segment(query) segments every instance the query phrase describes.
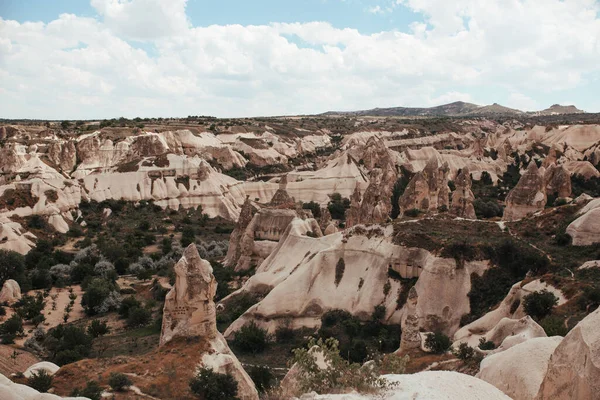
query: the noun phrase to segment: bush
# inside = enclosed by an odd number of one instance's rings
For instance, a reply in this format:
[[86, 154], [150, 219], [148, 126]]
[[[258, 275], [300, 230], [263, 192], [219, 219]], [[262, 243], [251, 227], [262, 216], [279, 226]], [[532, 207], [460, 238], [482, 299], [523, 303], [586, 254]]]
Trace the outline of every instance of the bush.
[[96, 337], [102, 336], [110, 332], [110, 328], [107, 325], [106, 321], [94, 320], [93, 320], [87, 329], [87, 333], [93, 338], [98, 338]]
[[310, 202], [301, 204], [303, 209], [311, 210], [312, 214], [313, 214], [314, 218], [320, 218], [321, 216], [321, 211], [320, 204], [313, 201]]
[[191, 392], [203, 400], [220, 400], [224, 399], [239, 400], [237, 396], [238, 392], [238, 386], [236, 381], [231, 375], [218, 373], [206, 368], [201, 368], [195, 377], [190, 380], [189, 384]]
[[83, 295], [81, 302], [87, 315], [93, 316], [101, 312], [103, 303], [108, 299], [112, 292], [116, 290], [116, 288], [113, 282], [100, 278], [93, 278], [87, 286]]
[[147, 325], [151, 319], [151, 311], [141, 307], [137, 307], [129, 310], [129, 314], [127, 320], [127, 325], [132, 328], [142, 327]]
[[36, 372], [35, 371], [27, 381], [27, 385], [38, 391], [42, 393], [46, 393], [52, 386], [52, 380], [53, 380], [52, 376], [48, 374], [46, 370], [41, 369]]
[[255, 385], [259, 393], [265, 392], [272, 387], [275, 378], [271, 371], [268, 367], [262, 366], [252, 366], [248, 371], [248, 373]]
[[541, 320], [540, 325], [546, 333], [548, 337], [557, 336], [566, 336], [569, 330], [565, 325], [565, 322], [563, 318], [556, 316], [550, 315]]
[[114, 391], [123, 391], [133, 384], [130, 379], [124, 374], [120, 373], [111, 373], [108, 380], [108, 383]]
[[243, 326], [235, 335], [235, 337], [232, 343], [235, 348], [242, 352], [255, 354], [263, 352], [266, 348], [268, 346], [269, 338], [267, 331], [261, 328], [253, 321], [251, 323]]
[[350, 208], [350, 201], [348, 198], [344, 198], [338, 193], [333, 193], [330, 197], [330, 201], [327, 206], [332, 218], [340, 220], [345, 220], [345, 213], [348, 208]]
[[492, 200], [488, 200], [476, 199], [474, 202], [474, 208], [477, 218], [482, 219], [487, 219], [497, 217], [501, 217], [503, 214], [503, 207], [496, 201]]
[[341, 281], [341, 278], [342, 280], [345, 269], [345, 262], [343, 258], [339, 258], [335, 268], [335, 285], [338, 286]]
[[425, 348], [432, 352], [436, 354], [442, 354], [446, 352], [450, 349], [451, 345], [451, 341], [449, 337], [444, 334], [440, 332], [434, 333], [429, 333], [426, 338], [425, 344]]
[[572, 239], [570, 235], [566, 233], [562, 232], [555, 234], [555, 243], [559, 246], [567, 246], [571, 244], [572, 243]]
[[478, 347], [482, 350], [493, 350], [497, 347], [496, 346], [493, 341], [488, 341], [485, 337], [481, 337], [479, 341], [479, 343]]
[[76, 397], [86, 397], [92, 400], [101, 400], [102, 389], [97, 382], [92, 380], [87, 383], [85, 388], [82, 389], [78, 388], [74, 389], [69, 396]]
[[417, 217], [421, 212], [420, 210], [416, 208], [411, 208], [413, 209], [406, 210], [404, 213], [405, 216], [413, 218]]
[[[337, 340], [333, 338], [315, 340], [311, 338], [306, 348], [294, 349], [292, 363], [296, 365], [299, 371], [298, 382], [300, 393], [305, 393], [314, 391], [320, 394], [335, 393], [352, 389], [361, 392], [371, 392], [386, 388], [388, 384], [380, 375], [384, 368], [390, 363], [385, 363], [386, 357], [375, 360], [371, 368], [363, 368], [361, 363], [352, 363], [341, 356]], [[317, 346], [324, 359], [326, 367], [322, 369], [317, 361], [316, 352], [312, 349]], [[408, 360], [402, 357], [403, 365]], [[397, 370], [393, 373], [403, 373]]]
[[550, 314], [555, 305], [558, 303], [558, 298], [552, 293], [544, 289], [544, 290], [537, 292], [532, 293], [524, 297], [523, 302], [525, 312], [536, 320], [540, 320]]
[[18, 335], [23, 333], [23, 322], [21, 317], [17, 314], [13, 314], [10, 318], [0, 325], [0, 334], [5, 335]]
[[130, 296], [123, 299], [120, 305], [118, 312], [121, 318], [128, 318], [130, 310], [135, 308], [139, 308], [143, 305], [135, 298], [136, 297]]
[[0, 288], [6, 280], [13, 279], [18, 282], [23, 291], [23, 286], [26, 281], [25, 270], [25, 258], [17, 252], [5, 250], [0, 250]]
[[84, 329], [71, 325], [63, 325], [61, 324], [49, 331], [47, 336], [44, 341], [44, 345], [50, 354], [50, 360], [60, 366], [77, 361], [88, 356], [90, 352], [92, 344], [92, 337], [86, 334]]
[[475, 354], [475, 350], [467, 344], [465, 343], [460, 343], [459, 347], [457, 349], [453, 349], [453, 354], [459, 359], [463, 361], [466, 361], [472, 359]]

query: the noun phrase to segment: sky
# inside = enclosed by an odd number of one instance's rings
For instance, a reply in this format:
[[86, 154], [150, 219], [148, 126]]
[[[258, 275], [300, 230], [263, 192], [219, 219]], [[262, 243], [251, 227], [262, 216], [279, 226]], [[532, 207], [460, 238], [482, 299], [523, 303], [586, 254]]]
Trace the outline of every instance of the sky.
[[541, 110], [553, 104], [574, 104], [588, 112], [600, 112], [600, 0], [229, 0], [0, 0], [0, 118], [63, 119], [90, 119], [128, 117], [178, 117], [190, 115], [237, 117], [312, 114], [333, 110], [343, 111], [397, 106], [426, 107], [466, 100], [480, 105], [496, 103], [524, 110]]

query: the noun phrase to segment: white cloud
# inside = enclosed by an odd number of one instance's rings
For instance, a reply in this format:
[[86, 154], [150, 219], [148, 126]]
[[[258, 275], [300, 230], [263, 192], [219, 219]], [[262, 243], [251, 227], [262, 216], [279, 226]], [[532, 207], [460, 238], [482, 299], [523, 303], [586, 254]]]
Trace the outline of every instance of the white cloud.
[[[600, 21], [597, 16], [598, 4], [590, 0], [459, 0], [452, 2], [437, 0], [403, 0], [402, 4], [424, 14], [426, 23], [415, 22], [410, 33], [391, 31], [365, 35], [354, 29], [339, 29], [326, 22], [288, 23], [254, 26], [239, 25], [191, 27], [185, 13], [185, 0], [91, 0], [102, 18], [96, 19], [64, 14], [50, 23], [21, 23], [0, 19], [0, 117], [61, 118], [206, 114], [226, 116], [291, 114], [403, 105], [432, 105], [456, 100], [473, 101], [472, 93], [490, 93], [484, 98], [493, 103], [498, 90], [504, 90], [508, 106], [524, 108], [547, 107], [551, 97], [563, 99], [562, 90], [586, 87], [599, 72], [600, 46]], [[147, 41], [157, 50], [151, 55], [137, 48], [134, 39]], [[593, 112], [592, 104], [578, 106]]]
[[185, 12], [187, 0], [91, 0], [91, 4], [104, 19], [104, 23], [118, 34], [132, 39], [147, 40], [178, 34], [184, 34], [190, 24]]

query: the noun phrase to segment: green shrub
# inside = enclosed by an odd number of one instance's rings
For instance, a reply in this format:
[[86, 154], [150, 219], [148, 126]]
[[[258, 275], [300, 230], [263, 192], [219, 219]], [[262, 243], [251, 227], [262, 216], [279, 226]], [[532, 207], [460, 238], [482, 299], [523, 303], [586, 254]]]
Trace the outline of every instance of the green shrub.
[[487, 200], [477, 199], [473, 202], [474, 208], [477, 218], [482, 219], [487, 219], [497, 217], [501, 217], [503, 214], [503, 208], [497, 201], [493, 200]]
[[259, 393], [263, 393], [270, 389], [273, 385], [275, 378], [271, 371], [268, 367], [264, 366], [253, 366], [249, 368], [248, 373], [255, 385]]
[[142, 327], [147, 325], [151, 320], [152, 315], [150, 311], [144, 308], [140, 307], [136, 307], [129, 310], [127, 321], [127, 325], [132, 328]]
[[222, 400], [224, 399], [239, 400], [237, 396], [238, 392], [238, 386], [236, 381], [231, 375], [218, 373], [206, 368], [201, 368], [195, 377], [190, 380], [189, 384], [191, 392], [203, 400]]
[[83, 389], [77, 388], [72, 391], [70, 395], [72, 397], [86, 397], [92, 400], [101, 400], [101, 395], [103, 390], [100, 386], [96, 381], [92, 380], [93, 381], [89, 381]]
[[405, 216], [409, 217], [414, 218], [420, 215], [421, 213], [421, 211], [420, 210], [416, 208], [411, 208], [413, 209], [406, 210], [404, 214]]
[[450, 349], [451, 345], [451, 341], [449, 337], [444, 334], [440, 332], [434, 333], [429, 333], [426, 338], [425, 344], [425, 348], [432, 352], [436, 354], [442, 354], [446, 352]]
[[253, 321], [252, 322], [243, 326], [240, 330], [235, 333], [235, 337], [232, 343], [235, 348], [244, 353], [260, 353], [264, 351], [268, 345], [269, 339], [267, 331], [261, 328]]
[[108, 383], [114, 391], [123, 391], [133, 384], [130, 379], [124, 374], [120, 373], [111, 373], [108, 380]]
[[550, 314], [555, 305], [558, 303], [558, 298], [551, 292], [550, 292], [545, 289], [541, 291], [532, 293], [524, 297], [523, 304], [525, 312], [536, 320], [540, 320]]
[[124, 298], [121, 302], [118, 312], [121, 318], [128, 318], [130, 310], [136, 308], [141, 308], [142, 304], [134, 297], [133, 296], [129, 296], [129, 297]]
[[310, 202], [301, 204], [303, 209], [311, 210], [312, 213], [315, 218], [320, 218], [321, 216], [321, 209], [320, 204], [313, 201]]
[[551, 315], [544, 318], [540, 321], [540, 325], [546, 333], [548, 337], [557, 336], [566, 336], [569, 330], [565, 324], [564, 319], [558, 316]]
[[581, 295], [578, 299], [577, 303], [581, 310], [590, 312], [595, 310], [600, 304], [600, 286], [590, 286], [584, 288]]
[[497, 347], [496, 346], [493, 341], [488, 341], [485, 337], [481, 337], [479, 341], [479, 343], [478, 347], [482, 350], [493, 350]]
[[26, 281], [25, 268], [25, 260], [24, 256], [14, 251], [10, 251], [2, 249], [0, 252], [0, 288], [6, 280], [13, 279], [17, 281], [23, 290], [23, 285]]
[[46, 393], [52, 387], [52, 383], [53, 379], [51, 375], [50, 376], [46, 370], [41, 369], [36, 372], [35, 371], [27, 381], [27, 385], [38, 391], [42, 393]]
[[87, 333], [93, 338], [98, 338], [96, 337], [102, 336], [110, 332], [110, 328], [107, 325], [106, 321], [94, 320], [93, 320], [87, 329]]
[[463, 361], [467, 361], [471, 359], [475, 356], [475, 350], [467, 344], [465, 343], [460, 343], [459, 347], [457, 349], [453, 349], [453, 354], [459, 359]]
[[21, 317], [17, 314], [13, 314], [10, 318], [0, 325], [0, 334], [5, 335], [18, 335], [23, 333], [23, 322]]
[[87, 315], [92, 316], [98, 314], [104, 302], [116, 288], [114, 283], [103, 278], [96, 277], [92, 279], [86, 287], [81, 302]]
[[333, 193], [330, 197], [330, 201], [327, 206], [332, 218], [334, 219], [345, 220], [345, 213], [348, 208], [350, 208], [350, 201], [348, 198], [344, 198], [338, 193]]
[[335, 268], [335, 285], [338, 286], [341, 281], [341, 278], [342, 280], [345, 269], [345, 262], [343, 258], [339, 258]]
[[71, 325], [65, 325], [61, 324], [49, 331], [44, 341], [44, 347], [48, 350], [51, 355], [50, 360], [60, 366], [77, 361], [88, 356], [91, 350], [92, 340], [91, 336], [87, 335], [84, 329]]

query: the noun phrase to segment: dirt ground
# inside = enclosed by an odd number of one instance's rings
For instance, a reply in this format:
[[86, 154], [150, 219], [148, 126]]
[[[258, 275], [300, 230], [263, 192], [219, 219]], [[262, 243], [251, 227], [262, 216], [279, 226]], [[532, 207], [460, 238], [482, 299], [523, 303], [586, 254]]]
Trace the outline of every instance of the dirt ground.
[[0, 345], [0, 373], [8, 377], [14, 373], [24, 372], [28, 367], [40, 361], [40, 359], [31, 353], [21, 349], [19, 349], [14, 346], [4, 345]]

